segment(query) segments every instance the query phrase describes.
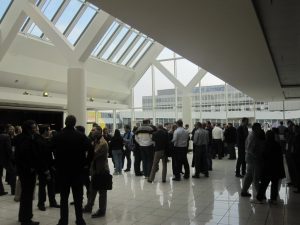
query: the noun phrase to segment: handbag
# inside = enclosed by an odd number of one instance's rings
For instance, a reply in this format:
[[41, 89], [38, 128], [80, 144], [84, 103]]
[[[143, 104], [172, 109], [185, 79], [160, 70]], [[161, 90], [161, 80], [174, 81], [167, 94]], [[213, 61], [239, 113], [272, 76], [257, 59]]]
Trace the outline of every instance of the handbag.
[[104, 172], [97, 174], [93, 175], [91, 180], [92, 184], [92, 187], [96, 190], [112, 190], [112, 186], [113, 182], [112, 180], [113, 176], [108, 172], [110, 171], [104, 171]]

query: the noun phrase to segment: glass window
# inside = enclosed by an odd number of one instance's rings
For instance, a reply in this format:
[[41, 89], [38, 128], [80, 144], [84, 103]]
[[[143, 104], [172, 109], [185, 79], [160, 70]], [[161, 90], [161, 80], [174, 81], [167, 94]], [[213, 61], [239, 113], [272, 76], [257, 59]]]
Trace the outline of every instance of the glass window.
[[131, 34], [129, 38], [128, 38], [122, 47], [115, 56], [112, 60], [112, 62], [116, 62], [115, 63], [121, 58], [124, 53], [129, 47], [137, 36], [137, 34], [138, 33], [135, 32], [131, 33]]
[[137, 42], [126, 56], [124, 60], [121, 63], [122, 65], [126, 65], [131, 58], [136, 52], [140, 46], [141, 46], [145, 39], [146, 38], [142, 36], [142, 38], [141, 36]]
[[169, 59], [173, 59], [174, 57], [174, 52], [171, 50], [165, 47], [162, 51], [157, 58], [157, 60]]
[[12, 1], [10, 0], [0, 0], [0, 23], [1, 23], [5, 16], [9, 8], [12, 3]]
[[85, 11], [78, 21], [76, 25], [75, 25], [70, 33], [67, 38], [70, 42], [70, 43], [74, 45], [78, 40], [79, 38], [89, 25], [96, 14], [96, 10], [94, 8], [88, 7], [87, 7]]
[[69, 26], [73, 19], [76, 15], [80, 9], [83, 3], [79, 1], [75, 0], [71, 0], [58, 20], [55, 25], [60, 32], [63, 33], [64, 33], [67, 27]]
[[45, 16], [51, 21], [61, 6], [63, 2], [62, 0], [48, 0], [43, 6], [41, 11], [42, 11]]
[[38, 26], [34, 23], [32, 23], [28, 31], [28, 33], [32, 35], [37, 37], [41, 37], [41, 36], [43, 33]]
[[153, 42], [152, 41], [148, 41], [147, 43], [135, 58], [132, 62], [129, 67], [134, 68], [137, 63], [143, 56], [150, 47], [151, 46]]
[[99, 42], [95, 48], [92, 53], [93, 56], [97, 56], [104, 46], [108, 41], [114, 33], [119, 26], [119, 22], [118, 24], [115, 20], [110, 27], [106, 32]]
[[102, 59], [106, 59], [107, 60], [108, 58], [112, 53], [115, 49], [120, 43], [128, 32], [129, 30], [129, 28], [127, 27], [122, 27], [121, 31], [118, 34], [114, 40], [110, 45], [105, 52], [102, 57]]

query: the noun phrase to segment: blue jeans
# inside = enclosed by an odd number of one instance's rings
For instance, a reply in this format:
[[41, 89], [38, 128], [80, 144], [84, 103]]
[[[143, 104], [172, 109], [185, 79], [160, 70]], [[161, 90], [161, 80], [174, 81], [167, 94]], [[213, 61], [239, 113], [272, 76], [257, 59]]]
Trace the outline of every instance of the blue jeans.
[[115, 164], [115, 171], [117, 172], [121, 172], [122, 170], [122, 157], [123, 153], [122, 150], [112, 150], [112, 152]]

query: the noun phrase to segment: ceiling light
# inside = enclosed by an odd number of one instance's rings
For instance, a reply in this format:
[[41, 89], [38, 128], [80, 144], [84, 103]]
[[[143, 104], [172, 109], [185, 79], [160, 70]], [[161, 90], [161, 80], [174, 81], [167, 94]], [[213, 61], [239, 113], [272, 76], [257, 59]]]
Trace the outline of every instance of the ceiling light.
[[91, 96], [89, 99], [90, 102], [93, 102], [94, 100], [93, 96], [92, 98]]
[[29, 95], [29, 92], [25, 91], [24, 90], [23, 95]]
[[48, 97], [48, 92], [44, 91], [43, 93], [43, 97]]

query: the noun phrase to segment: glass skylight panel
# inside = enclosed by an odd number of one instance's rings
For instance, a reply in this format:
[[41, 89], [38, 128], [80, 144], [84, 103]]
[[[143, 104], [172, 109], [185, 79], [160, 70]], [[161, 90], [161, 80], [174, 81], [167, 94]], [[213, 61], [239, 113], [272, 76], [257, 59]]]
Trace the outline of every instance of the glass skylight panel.
[[132, 43], [134, 41], [138, 34], [135, 32], [134, 31], [126, 41], [122, 47], [118, 52], [114, 58], [113, 57], [112, 62], [116, 63], [122, 56]]
[[0, 23], [1, 23], [5, 16], [11, 4], [12, 4], [12, 0], [0, 0]]
[[70, 42], [70, 43], [74, 45], [78, 40], [82, 34], [86, 29], [93, 19], [96, 14], [96, 10], [95, 9], [91, 7], [87, 7], [85, 11], [78, 21], [76, 25], [75, 25], [70, 33], [67, 38]]
[[45, 16], [51, 21], [61, 6], [63, 2], [63, 0], [48, 0], [43, 6], [41, 11], [42, 11]]
[[133, 68], [143, 56], [153, 43], [152, 41], [148, 41], [143, 48], [138, 54], [129, 66], [129, 67]]
[[144, 42], [145, 38], [145, 37], [142, 36], [142, 38], [141, 36], [137, 42], [126, 56], [124, 60], [120, 63], [123, 65], [126, 65], [131, 58], [142, 44]]
[[120, 43], [123, 39], [129, 30], [128, 27], [122, 27], [121, 31], [119, 32], [117, 36], [107, 49], [103, 55], [102, 58], [103, 59], [107, 60], [112, 53]]
[[118, 24], [115, 20], [110, 27], [106, 32], [97, 45], [92, 53], [93, 56], [97, 56], [102, 49], [114, 33], [117, 29], [119, 26], [119, 22]]
[[58, 20], [55, 25], [60, 32], [63, 33], [64, 33], [67, 28], [70, 24], [80, 9], [83, 3], [77, 0], [71, 0]]
[[30, 29], [29, 27], [28, 33], [34, 36], [41, 37], [41, 36], [43, 33], [35, 23], [33, 23], [32, 25], [31, 23]]

